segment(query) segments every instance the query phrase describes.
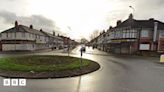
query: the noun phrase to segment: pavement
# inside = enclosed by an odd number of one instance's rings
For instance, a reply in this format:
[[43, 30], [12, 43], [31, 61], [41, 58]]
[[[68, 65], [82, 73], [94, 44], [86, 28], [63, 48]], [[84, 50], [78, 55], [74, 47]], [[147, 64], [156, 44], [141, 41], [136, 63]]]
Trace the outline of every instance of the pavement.
[[[129, 56], [125, 56], [108, 54], [108, 53], [100, 51], [96, 49], [89, 48], [87, 47], [85, 52], [82, 57], [84, 58], [93, 60], [97, 62], [101, 65], [101, 68], [98, 70], [89, 74], [84, 75], [75, 77], [68, 78], [52, 79], [27, 79], [27, 85], [24, 87], [4, 87], [3, 84], [3, 79], [5, 78], [0, 77], [0, 92], [164, 92], [164, 65], [158, 63], [160, 58], [156, 57], [151, 57]], [[46, 55], [68, 55], [68, 53], [62, 52], [57, 52], [49, 51], [51, 52], [35, 53], [33, 54]], [[80, 47], [76, 47], [70, 54], [70, 56], [79, 57], [80, 57]], [[8, 55], [3, 55], [6, 56]]]

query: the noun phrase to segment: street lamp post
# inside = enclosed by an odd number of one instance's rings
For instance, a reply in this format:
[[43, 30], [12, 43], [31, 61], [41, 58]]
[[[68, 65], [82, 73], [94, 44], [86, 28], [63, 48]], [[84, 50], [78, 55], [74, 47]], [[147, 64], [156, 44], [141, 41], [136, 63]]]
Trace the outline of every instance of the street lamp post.
[[[133, 27], [132, 26], [134, 25], [134, 21], [132, 21], [135, 10], [133, 6], [129, 6], [130, 9], [132, 9], [132, 14], [131, 19], [132, 17], [131, 22], [131, 26], [130, 28], [132, 31]], [[130, 55], [132, 50], [131, 45], [133, 44], [129, 43], [130, 44], [129, 53]]]
[[129, 6], [129, 8], [131, 8], [133, 12], [131, 13], [134, 14], [135, 10], [133, 6]]
[[68, 48], [68, 55], [69, 57], [70, 45], [69, 38], [67, 38]]
[[[69, 56], [70, 44], [69, 40], [70, 41], [69, 37], [68, 39], [67, 37], [68, 47], [68, 56]], [[72, 31], [71, 27], [69, 26], [67, 26], [68, 30]]]
[[81, 55], [80, 61], [81, 65], [80, 63], [80, 69], [82, 69], [82, 60], [83, 52], [82, 48], [80, 49]]

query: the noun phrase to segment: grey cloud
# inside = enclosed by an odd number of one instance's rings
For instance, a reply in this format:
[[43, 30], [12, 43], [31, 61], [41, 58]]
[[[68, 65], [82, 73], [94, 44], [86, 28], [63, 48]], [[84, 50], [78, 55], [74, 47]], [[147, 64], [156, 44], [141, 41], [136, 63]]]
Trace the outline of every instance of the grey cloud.
[[164, 14], [162, 13], [164, 10], [164, 0], [138, 0], [138, 2], [137, 0], [135, 4], [134, 2], [136, 13], [135, 11], [136, 17], [141, 18], [150, 18], [150, 17], [162, 20], [163, 22], [164, 18], [163, 16]]
[[45, 16], [39, 15], [33, 15], [28, 17], [22, 16], [18, 16], [14, 13], [5, 11], [0, 11], [0, 19], [2, 19], [3, 23], [8, 24], [14, 24], [14, 21], [17, 20], [19, 24], [25, 25], [28, 26], [32, 24], [34, 27], [34, 28], [39, 29], [41, 29], [42, 27], [43, 30], [51, 32], [53, 30], [54, 30], [58, 33], [62, 33], [58, 30], [60, 30], [55, 24], [52, 20], [49, 19], [44, 17]]
[[15, 19], [16, 21], [17, 17], [16, 14], [5, 11], [1, 12], [0, 13], [0, 18], [4, 20], [5, 23], [11, 23], [11, 21]]

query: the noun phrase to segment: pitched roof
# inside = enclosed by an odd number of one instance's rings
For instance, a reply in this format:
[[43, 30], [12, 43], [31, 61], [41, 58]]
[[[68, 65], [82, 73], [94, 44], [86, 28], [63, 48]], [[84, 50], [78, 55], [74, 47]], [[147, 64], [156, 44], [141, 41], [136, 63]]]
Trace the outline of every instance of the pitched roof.
[[26, 32], [30, 33], [44, 36], [45, 34], [35, 29], [32, 29], [26, 26], [22, 25], [18, 25], [18, 28], [14, 27], [6, 30], [1, 33], [10, 32]]
[[160, 29], [164, 30], [164, 23], [160, 21], [152, 19], [146, 20], [138, 20], [132, 19], [128, 19], [124, 21], [120, 24], [115, 27], [116, 28], [126, 27], [139, 28], [152, 28], [153, 30], [154, 26], [154, 23], [157, 22], [158, 24], [158, 29], [162, 30]]
[[54, 37], [52, 34], [44, 31], [39, 31], [46, 35], [52, 37]]
[[53, 34], [43, 31], [41, 31], [41, 32], [50, 37], [52, 37], [59, 40], [63, 40], [61, 37], [55, 36]]

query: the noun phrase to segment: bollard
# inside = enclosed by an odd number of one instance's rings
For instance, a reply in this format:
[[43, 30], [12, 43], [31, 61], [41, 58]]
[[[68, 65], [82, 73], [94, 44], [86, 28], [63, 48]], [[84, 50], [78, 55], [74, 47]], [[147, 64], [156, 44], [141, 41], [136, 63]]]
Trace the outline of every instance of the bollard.
[[163, 63], [164, 63], [164, 55], [161, 55], [160, 58], [160, 62]]

